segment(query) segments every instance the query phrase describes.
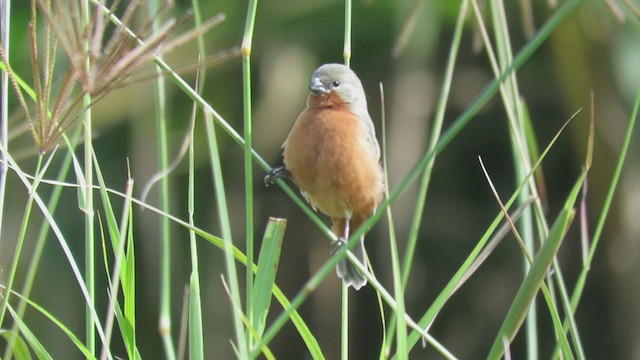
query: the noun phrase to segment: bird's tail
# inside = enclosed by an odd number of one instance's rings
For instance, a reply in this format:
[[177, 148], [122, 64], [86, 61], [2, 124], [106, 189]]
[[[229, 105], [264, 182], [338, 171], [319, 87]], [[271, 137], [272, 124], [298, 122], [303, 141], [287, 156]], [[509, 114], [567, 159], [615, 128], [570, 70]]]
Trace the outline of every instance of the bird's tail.
[[[352, 263], [345, 257], [339, 261], [336, 267], [336, 271], [339, 278], [341, 278], [347, 287], [351, 286], [356, 290], [358, 290], [367, 284], [367, 280], [360, 272], [353, 263]], [[366, 257], [366, 253], [364, 245], [364, 236], [358, 244], [351, 251], [362, 265], [367, 269]]]

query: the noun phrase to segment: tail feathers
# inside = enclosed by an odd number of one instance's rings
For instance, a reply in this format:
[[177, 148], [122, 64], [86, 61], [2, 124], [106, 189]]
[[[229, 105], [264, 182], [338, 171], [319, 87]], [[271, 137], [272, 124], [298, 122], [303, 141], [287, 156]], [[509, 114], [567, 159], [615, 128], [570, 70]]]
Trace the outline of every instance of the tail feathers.
[[[357, 291], [367, 284], [367, 280], [359, 271], [354, 264], [352, 264], [346, 257], [338, 262], [336, 269], [338, 277], [342, 279], [346, 286], [351, 286]], [[358, 246], [354, 247], [351, 251], [362, 265], [367, 269], [366, 260], [366, 253], [363, 240], [361, 240]]]

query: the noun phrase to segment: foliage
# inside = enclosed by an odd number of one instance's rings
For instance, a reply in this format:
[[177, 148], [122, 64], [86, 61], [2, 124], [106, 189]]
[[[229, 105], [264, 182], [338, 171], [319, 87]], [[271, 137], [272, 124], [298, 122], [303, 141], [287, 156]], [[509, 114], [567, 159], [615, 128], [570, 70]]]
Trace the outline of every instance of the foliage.
[[[640, 101], [638, 88], [612, 90], [586, 52], [605, 37], [613, 43], [607, 62], [624, 64], [625, 51], [615, 51], [615, 41], [638, 33], [638, 11], [633, 3], [609, 4], [608, 29], [598, 33], [579, 22], [601, 13], [600, 5], [573, 0], [544, 4], [490, 0], [483, 9], [475, 0], [439, 3], [424, 1], [299, 2], [289, 7], [256, 1], [182, 4], [167, 10], [160, 1], [32, 0], [29, 7], [2, 8], [0, 63], [3, 76], [0, 151], [0, 332], [4, 359], [57, 358], [258, 358], [357, 358], [470, 357], [485, 352], [489, 358], [539, 358], [634, 357], [630, 349], [593, 341], [610, 331], [584, 298], [585, 292], [601, 290], [616, 274], [608, 274], [604, 285], [588, 273], [599, 268], [614, 244], [600, 241], [606, 236], [638, 238], [616, 206], [616, 191], [632, 188], [634, 172], [626, 173]], [[261, 181], [304, 100], [308, 72], [319, 63], [340, 60], [353, 67], [365, 82], [372, 114], [379, 124], [387, 183], [387, 198], [341, 251], [329, 257], [332, 234], [321, 217], [283, 179], [267, 190]], [[370, 250], [369, 287], [357, 293], [339, 284], [333, 269], [366, 232]], [[624, 76], [640, 78], [637, 67], [619, 67]], [[618, 228], [604, 226], [614, 220]]]

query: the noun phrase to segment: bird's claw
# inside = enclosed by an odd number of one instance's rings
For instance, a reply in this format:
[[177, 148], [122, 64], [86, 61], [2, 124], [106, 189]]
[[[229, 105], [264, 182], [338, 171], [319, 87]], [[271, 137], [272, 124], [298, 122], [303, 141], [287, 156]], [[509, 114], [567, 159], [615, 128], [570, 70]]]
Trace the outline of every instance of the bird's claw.
[[337, 239], [332, 241], [332, 247], [333, 247], [330, 254], [333, 256], [334, 255], [340, 251], [346, 244], [346, 239], [340, 237], [340, 238]]
[[282, 166], [271, 169], [264, 178], [264, 182], [267, 187], [274, 183], [277, 179], [281, 179], [290, 177], [290, 172], [283, 166]]

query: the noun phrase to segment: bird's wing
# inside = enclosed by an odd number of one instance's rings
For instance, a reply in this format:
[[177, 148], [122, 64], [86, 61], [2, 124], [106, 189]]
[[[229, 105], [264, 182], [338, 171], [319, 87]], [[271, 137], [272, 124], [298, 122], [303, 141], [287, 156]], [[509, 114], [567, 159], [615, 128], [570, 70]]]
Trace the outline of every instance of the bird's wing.
[[376, 137], [375, 128], [369, 113], [366, 110], [363, 114], [359, 114], [361, 121], [365, 128], [366, 139], [367, 143], [367, 147], [376, 160], [380, 160], [380, 147], [378, 141]]

